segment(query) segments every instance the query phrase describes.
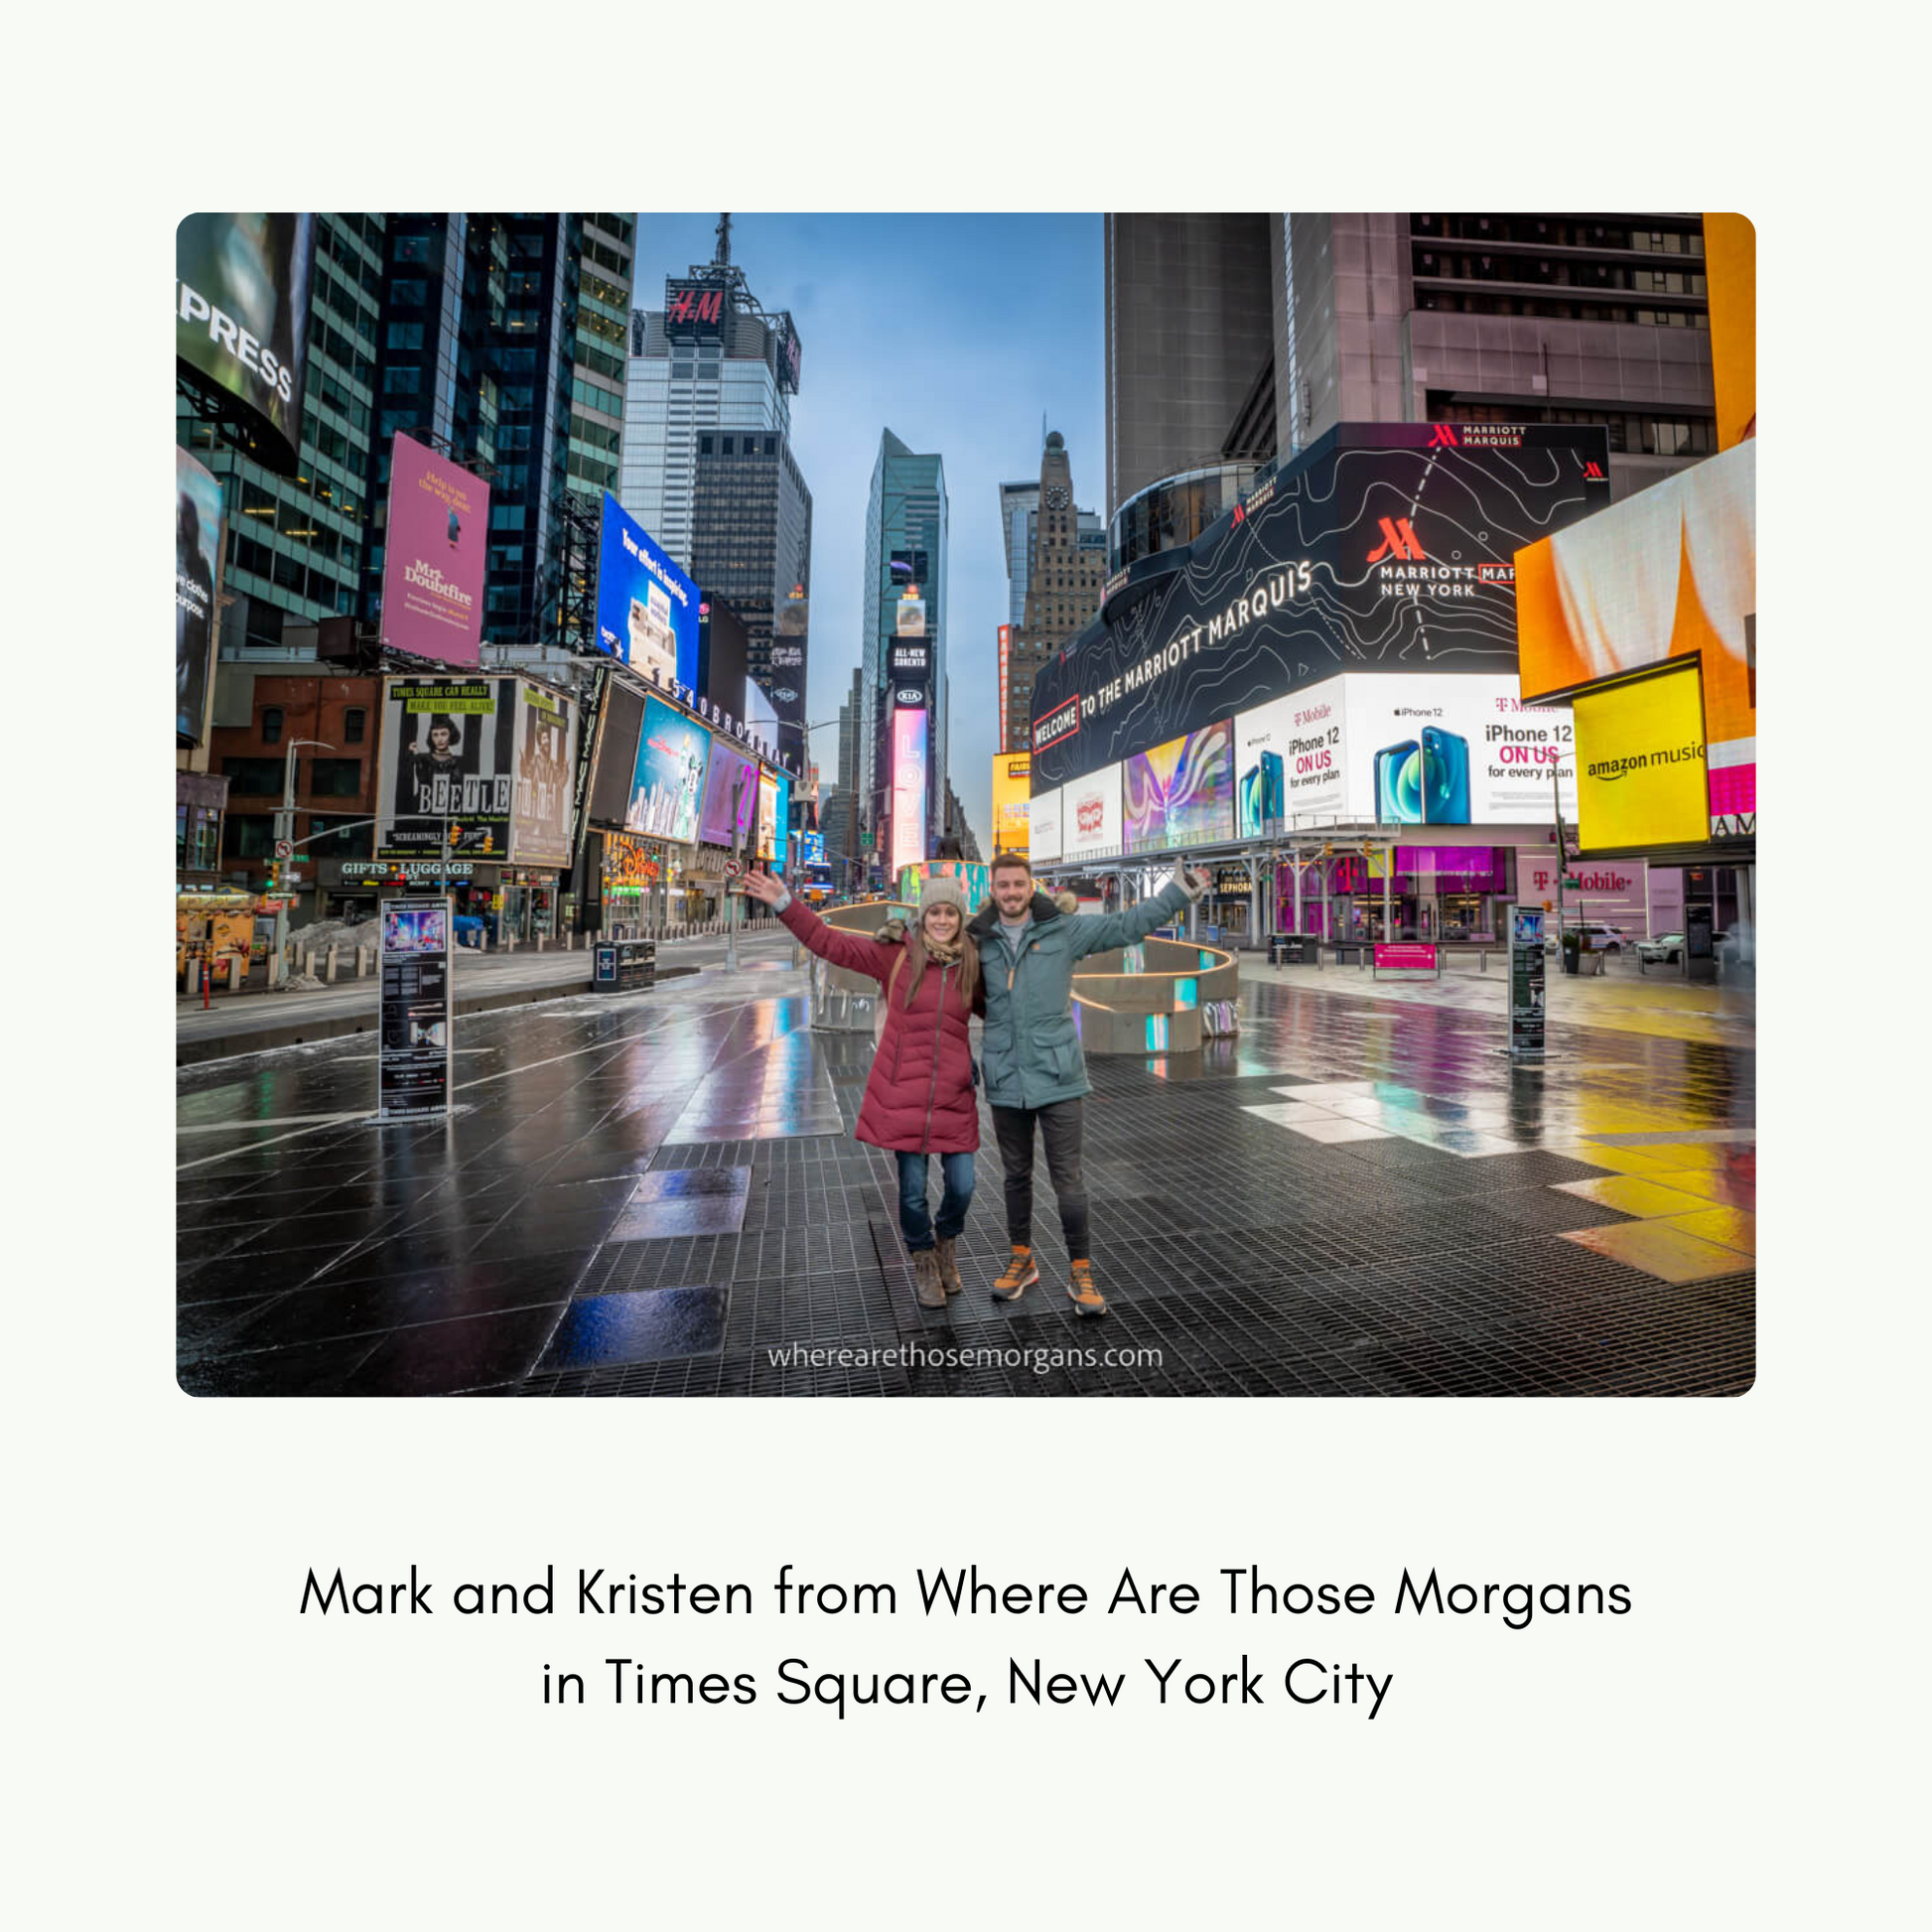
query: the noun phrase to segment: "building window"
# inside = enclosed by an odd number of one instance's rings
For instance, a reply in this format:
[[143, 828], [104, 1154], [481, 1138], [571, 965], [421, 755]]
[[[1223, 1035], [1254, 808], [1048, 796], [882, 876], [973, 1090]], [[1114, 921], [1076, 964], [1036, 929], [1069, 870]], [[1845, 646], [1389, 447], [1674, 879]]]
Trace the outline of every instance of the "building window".
[[261, 733], [263, 743], [274, 744], [281, 742], [284, 718], [283, 709], [275, 707], [268, 707], [263, 709]]
[[359, 759], [319, 758], [311, 760], [308, 791], [311, 796], [353, 797], [361, 790], [361, 764]]
[[364, 742], [366, 719], [366, 711], [358, 706], [345, 710], [344, 731], [345, 744], [358, 745]]

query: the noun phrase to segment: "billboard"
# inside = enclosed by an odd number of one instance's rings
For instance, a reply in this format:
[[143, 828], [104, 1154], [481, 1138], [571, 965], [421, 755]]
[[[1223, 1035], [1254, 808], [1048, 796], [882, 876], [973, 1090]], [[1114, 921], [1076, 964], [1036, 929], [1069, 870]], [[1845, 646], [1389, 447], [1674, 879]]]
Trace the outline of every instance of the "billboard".
[[1579, 768], [1578, 837], [1583, 851], [1702, 845], [1709, 837], [1704, 719], [1698, 665], [1688, 663], [1579, 693], [1575, 706]]
[[899, 637], [922, 637], [926, 635], [926, 604], [917, 596], [917, 586], [911, 586], [896, 607], [896, 635]]
[[664, 326], [667, 334], [681, 338], [722, 336], [726, 322], [733, 312], [726, 287], [720, 283], [696, 282], [667, 278], [665, 286]]
[[1740, 213], [1707, 213], [1703, 216], [1712, 363], [1719, 449], [1727, 450], [1755, 433], [1755, 239], [1753, 224]]
[[1519, 548], [1609, 504], [1607, 433], [1594, 425], [1388, 424], [1338, 426], [1261, 484], [1190, 546], [1145, 559], [1071, 647], [1041, 664], [1034, 688], [1031, 748], [1037, 779], [1050, 786], [1197, 731], [1345, 671], [1513, 674], [1517, 668], [1515, 559]]
[[892, 713], [891, 846], [887, 870], [895, 876], [902, 866], [923, 862], [926, 856], [927, 711], [916, 707], [899, 707]]
[[[1233, 839], [1235, 816], [1235, 783], [1232, 725], [1225, 720], [1136, 755], [1124, 762], [1122, 786], [1123, 838], [1128, 852], [1167, 851]], [[1063, 807], [1063, 826], [1067, 850], [1071, 852], [1074, 832]], [[1074, 798], [1078, 786], [1069, 783], [1062, 793], [1067, 800]]]
[[1008, 752], [1010, 687], [1011, 625], [999, 625], [998, 630], [998, 658], [1000, 725], [1000, 752]]
[[413, 654], [457, 665], [478, 665], [488, 546], [488, 485], [405, 434], [393, 438], [382, 583], [381, 626], [384, 643]]
[[519, 680], [516, 713], [516, 755], [509, 859], [519, 865], [568, 868], [573, 862], [572, 806], [576, 757], [576, 714], [573, 700], [542, 685]]
[[626, 829], [687, 845], [697, 841], [705, 777], [711, 747], [711, 735], [685, 714], [657, 697], [646, 697], [630, 781], [629, 796], [621, 817]]
[[778, 719], [769, 696], [756, 681], [747, 679], [744, 696], [744, 736], [761, 744], [766, 756], [775, 756], [778, 749]]
[[802, 585], [794, 586], [778, 613], [768, 655], [767, 689], [779, 724], [777, 747], [799, 767], [805, 760], [805, 734], [806, 672], [809, 626], [809, 603]]
[[607, 490], [604, 497], [598, 576], [598, 642], [601, 647], [648, 677], [655, 671], [660, 681], [674, 681], [688, 689], [698, 688], [698, 588]]
[[216, 478], [185, 451], [177, 448], [177, 743], [201, 744], [204, 740], [216, 632], [216, 589], [220, 572], [222, 492]]
[[1576, 692], [1595, 680], [1680, 659], [1698, 661], [1709, 747], [1709, 838], [1751, 836], [1755, 828], [1755, 438], [1659, 483], [1587, 522], [1525, 549], [1518, 557], [1521, 691], [1525, 699]]
[[1346, 726], [1339, 744], [1346, 767], [1346, 815], [1384, 825], [1470, 825], [1550, 822], [1557, 803], [1572, 818], [1576, 807], [1574, 725], [1569, 708], [1524, 706], [1512, 677], [1436, 675], [1385, 677], [1352, 674], [1343, 679]]
[[[1561, 878], [1575, 883], [1562, 889], [1563, 912], [1568, 923], [1600, 921], [1620, 927], [1635, 937], [1648, 937], [1648, 867], [1643, 859], [1611, 861], [1577, 861], [1561, 872]], [[1517, 897], [1526, 902], [1556, 906], [1560, 895], [1558, 858], [1554, 846], [1517, 848], [1516, 855]]]
[[1029, 803], [1029, 859], [1034, 868], [1058, 862], [1061, 851], [1061, 791], [1056, 789], [1043, 793], [1035, 792]]
[[607, 826], [624, 826], [633, 793], [633, 778], [646, 701], [644, 696], [614, 680], [608, 690], [596, 752], [596, 763], [588, 810], [590, 821]]
[[177, 227], [177, 364], [240, 433], [248, 454], [279, 474], [293, 475], [298, 463], [310, 315], [316, 216], [305, 213], [204, 213], [187, 216]]
[[1236, 780], [1236, 837], [1271, 838], [1346, 814], [1345, 678], [1335, 677], [1238, 715], [1233, 722]]
[[721, 740], [714, 740], [710, 754], [700, 824], [700, 837], [703, 842], [729, 848], [734, 842], [733, 786], [741, 785], [736, 816], [736, 828], [743, 851], [743, 836], [750, 832], [758, 808], [758, 763]]
[[1122, 765], [1113, 764], [1068, 783], [1061, 791], [1062, 859], [1069, 865], [1116, 858], [1122, 853]]
[[995, 854], [1010, 851], [1025, 856], [1030, 851], [1029, 798], [1031, 783], [1031, 759], [1029, 755], [1002, 753], [992, 760], [992, 848]]
[[515, 772], [516, 677], [445, 678], [385, 677], [376, 860], [440, 858], [447, 824], [453, 828], [448, 847], [453, 856], [508, 858]]

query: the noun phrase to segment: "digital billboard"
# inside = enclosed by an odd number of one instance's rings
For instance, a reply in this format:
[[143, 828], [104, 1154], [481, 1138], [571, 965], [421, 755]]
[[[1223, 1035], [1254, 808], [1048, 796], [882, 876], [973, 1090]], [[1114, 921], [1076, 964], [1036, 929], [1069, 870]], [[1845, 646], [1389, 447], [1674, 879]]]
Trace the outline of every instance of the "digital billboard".
[[1272, 838], [1345, 814], [1346, 807], [1346, 756], [1343, 748], [1345, 678], [1335, 677], [1238, 715], [1233, 722], [1236, 780], [1236, 837]]
[[895, 876], [901, 866], [922, 862], [926, 856], [927, 712], [919, 707], [899, 707], [892, 713], [891, 846], [888, 871]]
[[1609, 504], [1607, 432], [1594, 425], [1387, 424], [1340, 425], [1256, 487], [1189, 547], [1145, 558], [1072, 646], [1041, 664], [1034, 688], [1031, 747], [1036, 779], [1049, 788], [1345, 672], [1516, 673], [1516, 551]]
[[745, 688], [744, 735], [761, 745], [767, 757], [774, 756], [778, 749], [778, 719], [769, 697], [755, 681], [748, 679]]
[[215, 644], [216, 593], [221, 551], [222, 493], [220, 483], [203, 465], [177, 447], [177, 743], [201, 744], [206, 734], [209, 684]]
[[625, 828], [686, 845], [696, 842], [712, 740], [710, 734], [686, 715], [661, 699], [647, 696], [630, 781], [629, 798], [622, 817]]
[[616, 681], [609, 686], [604, 704], [588, 815], [592, 822], [608, 826], [625, 826], [630, 806], [646, 697]]
[[1753, 223], [1740, 213], [1705, 213], [1703, 217], [1711, 356], [1719, 449], [1726, 450], [1755, 433], [1755, 238]]
[[[1123, 834], [1126, 850], [1133, 853], [1174, 850], [1233, 839], [1235, 818], [1235, 780], [1231, 722], [1222, 721], [1136, 755], [1123, 762]], [[1074, 833], [1063, 806], [1063, 832], [1069, 854]], [[1061, 795], [1071, 801], [1078, 787], [1069, 783]]]
[[1678, 659], [1700, 664], [1709, 752], [1710, 838], [1748, 837], [1755, 831], [1755, 437], [1644, 489], [1585, 523], [1524, 549], [1518, 557], [1521, 691], [1525, 699], [1575, 693], [1598, 679]]
[[518, 865], [567, 868], [572, 864], [572, 810], [576, 745], [576, 708], [571, 698], [539, 684], [519, 680], [515, 768], [509, 860]]
[[896, 607], [896, 635], [901, 637], [923, 637], [926, 633], [926, 604], [916, 595], [917, 587], [913, 585]]
[[455, 665], [478, 665], [488, 546], [488, 486], [473, 475], [400, 432], [393, 437], [382, 581], [381, 628], [384, 644], [421, 656]]
[[1119, 857], [1123, 849], [1122, 816], [1123, 767], [1115, 763], [1070, 782], [1061, 791], [1061, 858], [1070, 865]]
[[204, 213], [187, 216], [177, 228], [177, 364], [239, 433], [249, 456], [285, 476], [297, 470], [304, 392], [316, 217], [307, 213]]
[[814, 832], [801, 833], [800, 842], [801, 862], [808, 867], [823, 867], [827, 864], [823, 834]]
[[697, 587], [607, 490], [604, 497], [598, 576], [598, 639], [600, 647], [649, 677], [654, 670], [661, 681], [674, 681], [689, 690], [697, 688], [699, 661], [699, 598]]
[[777, 748], [798, 767], [804, 763], [809, 608], [803, 585], [794, 586], [778, 612], [768, 655], [768, 691], [778, 722]]
[[1043, 864], [1057, 863], [1061, 853], [1061, 791], [1056, 789], [1042, 793], [1035, 791], [1029, 803], [1029, 862], [1036, 869]]
[[1579, 765], [1578, 840], [1584, 852], [1702, 845], [1709, 836], [1703, 706], [1698, 665], [1688, 663], [1579, 693], [1575, 706]]
[[451, 856], [508, 858], [515, 774], [516, 677], [444, 678], [385, 677], [376, 860], [440, 858], [448, 825]]
[[1385, 826], [1550, 823], [1557, 805], [1572, 819], [1576, 808], [1574, 726], [1570, 708], [1524, 706], [1511, 676], [1385, 675], [1351, 674], [1343, 679], [1346, 725], [1339, 745], [1346, 767], [1346, 815]]
[[736, 817], [740, 852], [755, 820], [759, 797], [758, 763], [721, 740], [712, 741], [700, 825], [700, 837], [706, 843], [730, 848], [734, 842], [733, 786], [740, 785]]
[[991, 803], [993, 825], [992, 846], [994, 853], [1011, 851], [1026, 857], [1030, 850], [1029, 801], [1031, 783], [1030, 755], [1003, 753], [993, 758]]

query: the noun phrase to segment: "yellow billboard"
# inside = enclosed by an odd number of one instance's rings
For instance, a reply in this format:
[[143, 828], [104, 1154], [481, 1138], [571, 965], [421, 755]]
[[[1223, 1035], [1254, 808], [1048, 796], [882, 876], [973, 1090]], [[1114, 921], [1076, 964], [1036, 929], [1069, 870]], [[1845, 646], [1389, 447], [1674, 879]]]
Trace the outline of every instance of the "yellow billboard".
[[1031, 784], [1031, 754], [1003, 753], [995, 756], [992, 766], [993, 853], [1012, 852], [1030, 857], [1029, 829], [1029, 804]]
[[1755, 239], [1753, 224], [1742, 214], [1706, 212], [1703, 218], [1712, 360], [1719, 450], [1726, 450], [1755, 433]]
[[1579, 694], [1574, 709], [1578, 766], [1579, 838], [1584, 853], [1705, 843], [1710, 833], [1703, 701], [1699, 669], [1694, 663], [1656, 674], [1620, 681]]

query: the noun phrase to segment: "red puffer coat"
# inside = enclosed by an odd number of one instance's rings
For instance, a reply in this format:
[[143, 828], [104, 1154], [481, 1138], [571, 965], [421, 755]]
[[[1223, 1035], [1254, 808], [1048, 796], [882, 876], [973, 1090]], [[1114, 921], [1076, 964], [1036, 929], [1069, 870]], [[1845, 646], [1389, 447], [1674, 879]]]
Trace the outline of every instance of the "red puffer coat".
[[906, 948], [830, 928], [794, 897], [778, 916], [799, 943], [831, 963], [887, 983], [900, 962], [905, 963], [888, 994], [885, 1026], [865, 1092], [856, 1132], [858, 1139], [886, 1150], [938, 1154], [976, 1152], [981, 1142], [969, 1034], [970, 1009], [960, 994], [959, 966], [943, 967], [929, 959], [914, 990]]

